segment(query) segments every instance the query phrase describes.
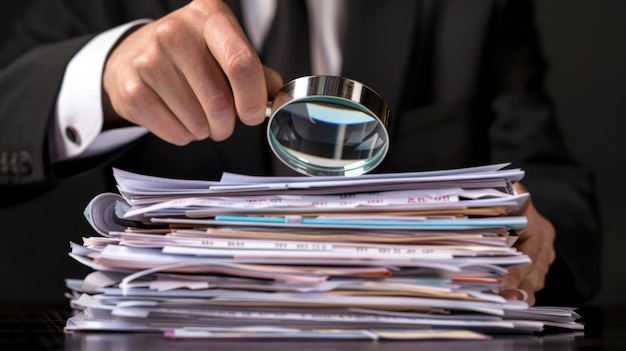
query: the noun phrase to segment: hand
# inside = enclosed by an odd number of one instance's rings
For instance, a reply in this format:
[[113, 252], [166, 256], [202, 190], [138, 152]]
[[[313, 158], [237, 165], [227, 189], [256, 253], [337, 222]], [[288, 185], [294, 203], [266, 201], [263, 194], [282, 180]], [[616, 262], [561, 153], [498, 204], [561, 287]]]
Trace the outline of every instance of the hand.
[[132, 123], [143, 126], [162, 139], [176, 145], [184, 145], [192, 141], [210, 138], [217, 141], [225, 139], [231, 135], [234, 129], [236, 114], [246, 125], [258, 125], [264, 120], [268, 96], [272, 96], [283, 84], [282, 79], [278, 73], [262, 65], [231, 10], [220, 0], [195, 0], [184, 7], [154, 22], [142, 26], [122, 40], [112, 52], [106, 62], [103, 75], [105, 122], [120, 117]]
[[[527, 303], [531, 306], [535, 304], [535, 293], [544, 287], [546, 275], [555, 258], [554, 244], [555, 232], [553, 225], [549, 221], [539, 214], [533, 205], [531, 199], [529, 199], [518, 215], [526, 216], [528, 221], [527, 226], [523, 229], [516, 232], [519, 237], [517, 244], [517, 248], [531, 258], [532, 262], [530, 265], [514, 267], [510, 268], [504, 279], [505, 288], [515, 288], [524, 290], [528, 295]], [[518, 293], [512, 290], [503, 290], [501, 294], [508, 299], [521, 299]], [[518, 182], [515, 186], [517, 193], [524, 193], [528, 191]]]

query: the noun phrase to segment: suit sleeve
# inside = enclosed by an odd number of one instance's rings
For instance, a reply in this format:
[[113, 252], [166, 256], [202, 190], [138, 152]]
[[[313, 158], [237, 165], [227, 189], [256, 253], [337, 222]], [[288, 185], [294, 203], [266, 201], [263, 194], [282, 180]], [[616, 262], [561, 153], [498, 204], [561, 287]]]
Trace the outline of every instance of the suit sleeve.
[[22, 185], [46, 182], [52, 177], [47, 144], [48, 125], [55, 103], [60, 83], [67, 63], [73, 55], [89, 38], [78, 38], [58, 44], [42, 46], [31, 50], [3, 70], [0, 74], [0, 110], [0, 185]]
[[[48, 139], [51, 119], [65, 68], [75, 53], [97, 33], [112, 25], [115, 19], [105, 14], [112, 12], [96, 1], [86, 1], [34, 1], [19, 19], [13, 24], [11, 35], [0, 51], [0, 152], [0, 186], [14, 188], [18, 186], [40, 186], [54, 181], [54, 174], [49, 160]], [[92, 17], [99, 10], [101, 14], [97, 19]]]
[[0, 187], [5, 191], [22, 191], [31, 189], [36, 192], [42, 187], [46, 188], [60, 179], [87, 169], [98, 163], [93, 160], [69, 166], [51, 166], [48, 144], [52, 129], [51, 122], [64, 73], [70, 60], [91, 38], [104, 31], [139, 18], [156, 18], [181, 5], [185, 1], [159, 0], [140, 2], [130, 2], [119, 0], [34, 0], [21, 16], [13, 24], [9, 38], [0, 49], [0, 135]]

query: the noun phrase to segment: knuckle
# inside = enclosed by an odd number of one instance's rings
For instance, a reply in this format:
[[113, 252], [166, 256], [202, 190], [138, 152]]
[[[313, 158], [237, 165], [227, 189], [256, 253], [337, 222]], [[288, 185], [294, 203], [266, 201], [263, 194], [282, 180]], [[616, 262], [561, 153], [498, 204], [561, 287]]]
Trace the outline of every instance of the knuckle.
[[509, 270], [507, 274], [504, 278], [505, 284], [509, 286], [517, 286], [520, 280], [520, 274], [518, 270], [513, 269], [509, 269]]
[[258, 84], [257, 80], [260, 75], [257, 73], [262, 72], [262, 66], [256, 53], [245, 44], [238, 44], [226, 51], [226, 67], [223, 68], [234, 89], [240, 89], [241, 91], [234, 90], [233, 93], [237, 100], [237, 111], [242, 120], [251, 123], [257, 120], [261, 121], [260, 116], [266, 104], [267, 93], [263, 91], [251, 91], [249, 88]]
[[540, 279], [540, 280], [536, 282], [535, 287], [535, 291], [539, 291], [543, 289], [545, 286], [545, 281], [544, 279]]
[[120, 116], [136, 124], [148, 127], [149, 120], [147, 120], [145, 111], [147, 106], [153, 99], [152, 91], [140, 78], [135, 77], [117, 81], [114, 89], [114, 93], [109, 95], [111, 100], [111, 104], [115, 112]]
[[224, 71], [231, 80], [243, 80], [250, 76], [257, 69], [261, 68], [259, 60], [257, 56], [245, 42], [238, 42], [236, 43], [232, 43], [226, 46], [225, 55]]
[[207, 10], [205, 5], [206, 1], [199, 1], [195, 0], [188, 3], [185, 7], [185, 11], [192, 14], [193, 15], [200, 16], [204, 16], [207, 14]]
[[207, 111], [206, 112], [209, 118], [217, 122], [223, 121], [232, 117], [234, 108], [234, 104], [232, 94], [229, 92], [216, 92], [209, 96], [205, 102]]
[[157, 49], [154, 48], [146, 50], [133, 59], [132, 64], [133, 69], [137, 72], [144, 77], [150, 77], [156, 74], [160, 69], [161, 64], [160, 59], [162, 57], [159, 53]]
[[222, 1], [208, 0], [196, 0], [189, 3], [186, 8], [196, 15], [201, 16], [205, 18], [215, 12], [220, 10]]
[[260, 112], [264, 111], [258, 107], [260, 105], [253, 105], [249, 103], [242, 105], [238, 110], [239, 115], [243, 122], [249, 125], [255, 125], [261, 123], [264, 119], [264, 115]]
[[118, 93], [121, 104], [126, 105], [131, 105], [135, 104], [140, 101], [146, 101], [149, 97], [150, 91], [141, 79], [129, 79], [124, 81], [120, 82], [118, 89]]
[[223, 92], [216, 92], [205, 99], [205, 108], [206, 118], [205, 122], [208, 120], [206, 136], [215, 141], [221, 141], [229, 137], [232, 133], [234, 129], [235, 109], [232, 94], [229, 92], [221, 91]]
[[176, 16], [170, 16], [162, 19], [156, 25], [154, 29], [154, 37], [156, 41], [159, 45], [166, 46], [176, 45], [185, 35], [187, 27], [186, 23], [183, 19]]

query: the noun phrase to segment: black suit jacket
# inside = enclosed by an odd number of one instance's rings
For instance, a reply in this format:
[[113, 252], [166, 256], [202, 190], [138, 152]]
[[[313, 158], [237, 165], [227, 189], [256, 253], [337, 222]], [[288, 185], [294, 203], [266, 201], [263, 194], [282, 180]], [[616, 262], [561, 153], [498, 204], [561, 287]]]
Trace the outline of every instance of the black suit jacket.
[[[588, 171], [572, 160], [563, 145], [549, 99], [542, 88], [546, 65], [541, 54], [529, 1], [464, 0], [379, 1], [369, 0], [348, 0], [342, 75], [363, 82], [380, 93], [392, 107], [391, 152], [377, 171], [403, 171], [447, 168], [509, 161], [528, 172], [523, 182], [531, 192], [535, 206], [556, 226], [558, 259], [549, 278], [549, 287], [570, 287], [563, 299], [548, 302], [568, 302], [567, 294], [575, 301], [572, 284], [583, 297], [590, 297], [599, 287], [599, 254], [600, 242], [592, 179]], [[261, 174], [274, 173], [272, 158], [264, 138], [264, 126], [252, 127], [237, 126], [233, 137], [219, 144], [211, 141], [196, 142], [184, 147], [176, 147], [149, 136], [118, 152], [98, 158], [51, 165], [48, 159], [47, 139], [50, 120], [64, 69], [71, 58], [94, 34], [137, 18], [157, 18], [189, 2], [180, 0], [129, 1], [117, 0], [38, 0], [14, 26], [14, 35], [4, 46], [0, 55], [0, 182], [6, 203], [14, 204], [31, 192], [38, 193], [51, 185], [67, 183], [89, 170], [104, 169], [109, 173], [110, 166], [162, 176], [211, 179], [219, 177], [222, 171]], [[296, 49], [270, 40], [281, 35], [274, 28], [261, 55], [262, 60], [282, 72], [286, 81], [308, 73], [308, 67], [302, 68], [285, 59]], [[237, 16], [241, 16], [238, 1], [227, 1]], [[90, 193], [96, 193], [111, 185], [106, 183]], [[68, 219], [75, 217], [74, 213], [61, 213]]]

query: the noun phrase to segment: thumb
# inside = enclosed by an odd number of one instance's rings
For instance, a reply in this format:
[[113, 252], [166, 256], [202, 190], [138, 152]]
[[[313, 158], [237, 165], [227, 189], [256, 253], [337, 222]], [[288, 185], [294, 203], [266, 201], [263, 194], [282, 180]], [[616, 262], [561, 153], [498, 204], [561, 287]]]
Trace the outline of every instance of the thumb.
[[266, 83], [268, 95], [268, 99], [272, 99], [278, 91], [282, 88], [284, 84], [283, 79], [280, 73], [273, 69], [266, 66], [263, 66]]

